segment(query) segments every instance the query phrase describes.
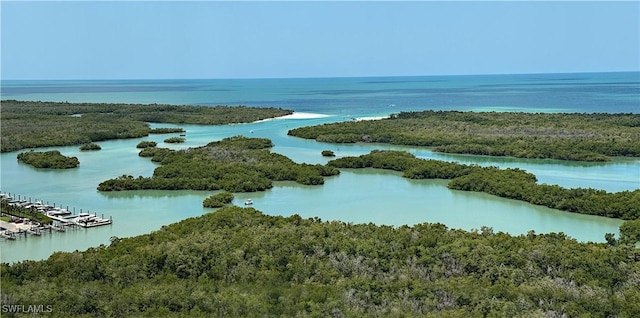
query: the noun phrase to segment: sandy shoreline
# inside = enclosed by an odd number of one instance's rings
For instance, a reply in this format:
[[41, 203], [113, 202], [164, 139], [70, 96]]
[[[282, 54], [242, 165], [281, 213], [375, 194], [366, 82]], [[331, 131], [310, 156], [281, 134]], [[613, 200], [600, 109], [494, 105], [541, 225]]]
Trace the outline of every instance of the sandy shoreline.
[[[269, 118], [261, 120], [255, 121], [254, 123], [269, 121], [273, 120], [292, 119], [314, 119], [331, 117], [335, 115], [330, 115], [317, 113], [301, 112], [294, 112], [294, 113], [287, 115], [273, 118]], [[361, 117], [357, 117], [349, 118], [353, 121], [361, 121], [378, 120], [390, 118], [390, 114], [385, 116], [375, 116]]]
[[260, 120], [254, 122], [261, 122], [273, 120], [290, 119], [312, 119], [330, 117], [332, 116], [330, 115], [316, 113], [300, 112], [295, 112], [293, 113], [288, 115]]
[[390, 117], [388, 116], [372, 116], [370, 117], [358, 117], [353, 119], [356, 121], [362, 121], [377, 120], [386, 119]]
[[294, 113], [276, 118], [277, 119], [308, 119], [321, 118], [330, 117], [330, 115], [316, 113], [298, 112], [294, 112]]

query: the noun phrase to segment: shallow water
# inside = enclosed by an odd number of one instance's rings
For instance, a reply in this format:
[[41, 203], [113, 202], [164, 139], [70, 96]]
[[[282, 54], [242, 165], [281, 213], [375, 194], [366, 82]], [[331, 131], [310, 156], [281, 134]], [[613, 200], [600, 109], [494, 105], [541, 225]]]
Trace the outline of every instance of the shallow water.
[[[78, 156], [80, 168], [60, 171], [33, 168], [16, 162], [17, 152], [0, 154], [0, 190], [76, 209], [113, 217], [113, 225], [0, 242], [0, 258], [4, 262], [46, 258], [54, 252], [80, 250], [108, 243], [111, 236], [127, 237], [148, 233], [168, 224], [216, 210], [202, 208], [202, 201], [212, 192], [200, 191], [138, 191], [101, 193], [95, 190], [100, 182], [123, 174], [150, 176], [156, 166], [147, 159], [138, 157], [135, 146], [142, 140], [154, 140], [161, 146], [176, 149], [199, 146], [228, 136], [241, 135], [271, 138], [276, 146], [271, 150], [285, 155], [298, 162], [326, 163], [329, 159], [320, 155], [321, 150], [333, 150], [338, 157], [365, 154], [374, 149], [389, 149], [409, 151], [418, 157], [472, 164], [522, 168], [535, 174], [541, 183], [558, 184], [564, 187], [588, 187], [613, 191], [633, 190], [640, 187], [640, 159], [619, 159], [606, 163], [581, 163], [552, 160], [536, 160], [443, 154], [433, 152], [426, 148], [372, 144], [335, 145], [289, 137], [286, 131], [296, 127], [382, 115], [403, 110], [436, 109], [554, 111], [583, 111], [638, 112], [638, 73], [618, 73], [565, 78], [559, 75], [500, 77], [375, 78], [361, 79], [139, 81], [82, 81], [2, 83], [3, 99], [192, 104], [242, 104], [275, 106], [330, 116], [321, 118], [279, 119], [247, 124], [216, 126], [179, 125], [187, 130], [187, 141], [183, 144], [163, 144], [166, 135], [154, 135], [144, 138], [100, 142], [102, 151], [80, 152], [76, 146], [38, 149], [56, 149], [68, 156]], [[304, 186], [289, 182], [279, 182], [269, 191], [236, 195], [235, 204], [240, 205], [249, 198], [255, 202], [254, 207], [270, 215], [290, 215], [296, 213], [304, 217], [319, 217], [324, 220], [395, 225], [440, 222], [452, 228], [477, 229], [484, 225], [516, 235], [534, 230], [538, 233], [563, 232], [577, 240], [603, 242], [605, 233], [617, 233], [621, 220], [568, 213], [479, 193], [455, 191], [446, 188], [446, 180], [409, 180], [394, 172], [364, 169], [344, 170], [340, 176], [328, 178], [323, 186]], [[177, 126], [154, 124], [154, 128]]]
[[[325, 163], [328, 159], [319, 154], [324, 149], [334, 150], [338, 156], [365, 154], [374, 149], [393, 149], [410, 151], [421, 157], [496, 165], [525, 167], [531, 171], [546, 172], [551, 182], [567, 186], [594, 186], [612, 191], [634, 187], [634, 180], [631, 172], [640, 167], [639, 161], [603, 164], [593, 167], [560, 162], [548, 162], [480, 157], [438, 154], [422, 148], [365, 144], [347, 145], [332, 145], [286, 136], [286, 129], [330, 119], [275, 120], [251, 124], [218, 126], [181, 125], [187, 129], [187, 143], [167, 145], [162, 142], [168, 135], [154, 135], [147, 138], [101, 142], [102, 151], [82, 152], [76, 147], [56, 147], [65, 155], [79, 157], [80, 168], [67, 170], [36, 169], [16, 161], [16, 152], [2, 154], [2, 191], [15, 193], [73, 209], [113, 217], [114, 223], [110, 226], [49, 234], [12, 241], [2, 241], [2, 261], [10, 262], [28, 259], [42, 259], [59, 250], [66, 251], [81, 250], [109, 242], [110, 236], [127, 237], [148, 233], [164, 225], [212, 211], [202, 207], [202, 201], [213, 192], [203, 191], [134, 191], [101, 193], [95, 190], [99, 182], [124, 174], [151, 176], [156, 165], [146, 158], [138, 158], [136, 144], [142, 140], [154, 140], [161, 146], [168, 146], [175, 149], [202, 145], [208, 142], [239, 134], [272, 138], [275, 144], [273, 151], [286, 155], [298, 162]], [[621, 221], [598, 217], [567, 213], [483, 194], [448, 190], [446, 186], [447, 180], [409, 180], [394, 172], [371, 169], [343, 171], [341, 175], [328, 178], [323, 186], [305, 186], [290, 182], [277, 182], [272, 190], [258, 193], [236, 194], [235, 204], [242, 205], [245, 200], [250, 198], [255, 202], [254, 207], [270, 215], [285, 215], [298, 214], [304, 217], [319, 217], [324, 220], [339, 220], [347, 222], [397, 225], [427, 222], [440, 222], [450, 227], [468, 230], [477, 229], [484, 225], [493, 227], [495, 231], [523, 234], [532, 229], [539, 233], [561, 231], [581, 241], [604, 241], [604, 233], [616, 233]], [[561, 175], [573, 176], [569, 180]], [[555, 170], [563, 172], [555, 176]], [[581, 173], [586, 168], [590, 173]]]

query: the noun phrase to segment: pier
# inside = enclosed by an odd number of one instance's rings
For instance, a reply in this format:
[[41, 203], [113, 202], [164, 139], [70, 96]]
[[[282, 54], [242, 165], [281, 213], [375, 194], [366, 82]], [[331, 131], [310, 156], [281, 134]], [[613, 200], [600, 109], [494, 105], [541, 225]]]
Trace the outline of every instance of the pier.
[[[80, 208], [80, 213], [76, 215], [74, 207], [72, 213], [68, 206], [64, 208], [60, 206], [46, 204], [39, 200], [33, 200], [29, 197], [7, 193], [0, 193], [0, 198], [3, 202], [3, 207], [10, 211], [10, 207], [15, 207], [23, 211], [26, 210], [29, 212], [23, 212], [1, 211], [0, 216], [9, 216], [8, 220], [0, 220], [0, 237], [9, 240], [14, 240], [21, 237], [34, 236], [40, 236], [45, 232], [65, 232], [69, 229], [88, 228], [109, 225], [113, 222], [112, 217], [105, 218], [103, 214], [99, 217], [97, 213], [84, 212]], [[29, 218], [27, 213], [36, 213], [44, 215], [54, 222], [51, 224], [42, 224]]]

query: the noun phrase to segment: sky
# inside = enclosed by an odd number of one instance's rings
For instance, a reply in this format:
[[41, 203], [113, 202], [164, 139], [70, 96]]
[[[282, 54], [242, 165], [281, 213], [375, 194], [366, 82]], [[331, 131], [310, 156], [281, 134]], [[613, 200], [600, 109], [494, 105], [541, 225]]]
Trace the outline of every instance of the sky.
[[342, 1], [231, 2], [117, 1], [48, 1], [42, 2], [1, 0], [0, 5], [0, 77], [4, 80], [35, 79], [145, 79], [329, 77], [551, 73], [640, 71], [640, 1], [613, 2], [609, 1], [529, 2], [497, 1], [453, 2], [420, 1], [400, 2], [365, 1], [346, 2]]

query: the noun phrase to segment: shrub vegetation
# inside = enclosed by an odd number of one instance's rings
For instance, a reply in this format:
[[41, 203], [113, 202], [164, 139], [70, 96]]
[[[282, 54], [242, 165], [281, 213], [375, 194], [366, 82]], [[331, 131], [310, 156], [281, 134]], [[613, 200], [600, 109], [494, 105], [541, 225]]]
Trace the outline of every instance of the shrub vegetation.
[[203, 190], [215, 190], [222, 189], [232, 192], [246, 192], [263, 191], [272, 187], [272, 181], [294, 181], [307, 185], [319, 185], [324, 183], [324, 176], [338, 175], [339, 171], [331, 167], [320, 165], [299, 164], [282, 155], [270, 152], [272, 145], [270, 139], [260, 138], [249, 138], [237, 136], [210, 143], [202, 147], [176, 151], [165, 148], [147, 148], [142, 150], [139, 155], [150, 159], [163, 165], [156, 168], [152, 177], [148, 178], [125, 175], [99, 183], [98, 190], [103, 191], [135, 190], [142, 189], [162, 189], [169, 190], [180, 189]]
[[172, 137], [164, 140], [165, 143], [182, 143], [186, 141], [186, 138], [180, 137]]
[[524, 113], [434, 111], [404, 112], [392, 115], [387, 119], [372, 121], [345, 122], [298, 128], [288, 131], [289, 135], [325, 142], [341, 143], [374, 142], [432, 147], [434, 151], [480, 155], [505, 156], [524, 158], [544, 158], [585, 161], [606, 161], [615, 156], [627, 156], [640, 157], [640, 114], [608, 114]]
[[75, 168], [79, 166], [79, 161], [77, 157], [69, 157], [62, 155], [58, 150], [53, 150], [51, 151], [40, 152], [34, 151], [22, 152], [17, 155], [18, 160], [38, 168], [63, 169]]
[[94, 143], [87, 143], [82, 145], [81, 145], [79, 149], [82, 151], [88, 151], [101, 150], [101, 148], [98, 144]]
[[141, 149], [153, 147], [156, 147], [157, 143], [153, 141], [142, 141], [138, 143], [136, 147]]
[[527, 235], [513, 236], [484, 227], [475, 233], [449, 229], [441, 224], [423, 224], [397, 227], [322, 221], [318, 218], [304, 219], [299, 216], [267, 216], [251, 208], [225, 207], [218, 211], [170, 225], [150, 234], [124, 239], [113, 237], [110, 245], [72, 253], [57, 252], [44, 261], [30, 261], [0, 265], [3, 305], [26, 304], [54, 304], [53, 317], [107, 316], [122, 317], [431, 317], [636, 317], [640, 311], [640, 251], [629, 244], [579, 243], [561, 233], [537, 234], [531, 230]]
[[154, 129], [150, 129], [149, 133], [152, 134], [158, 134], [177, 133], [183, 133], [186, 131], [182, 128], [152, 128]]
[[403, 176], [412, 179], [451, 179], [448, 185], [449, 189], [483, 192], [502, 197], [524, 201], [534, 204], [571, 212], [632, 220], [640, 218], [640, 189], [614, 193], [610, 193], [603, 190], [578, 188], [568, 189], [556, 185], [538, 184], [535, 175], [520, 169], [500, 169], [496, 167], [484, 167], [432, 160], [419, 159], [407, 152], [374, 150], [369, 154], [356, 157], [344, 157], [330, 161], [327, 165], [339, 168], [364, 168], [369, 167], [399, 171], [403, 172]]
[[135, 138], [147, 136], [151, 131], [148, 122], [161, 123], [215, 125], [234, 123], [244, 123], [291, 114], [292, 111], [279, 108], [269, 108], [238, 106], [195, 106], [122, 104], [86, 103], [30, 102], [26, 101], [4, 100], [2, 104], [2, 120], [1, 151], [5, 152], [28, 148], [51, 146], [80, 145], [86, 143], [112, 139]]
[[225, 191], [210, 196], [203, 201], [203, 205], [204, 207], [213, 208], [218, 208], [228, 204], [232, 202], [234, 198], [234, 197], [233, 193]]

